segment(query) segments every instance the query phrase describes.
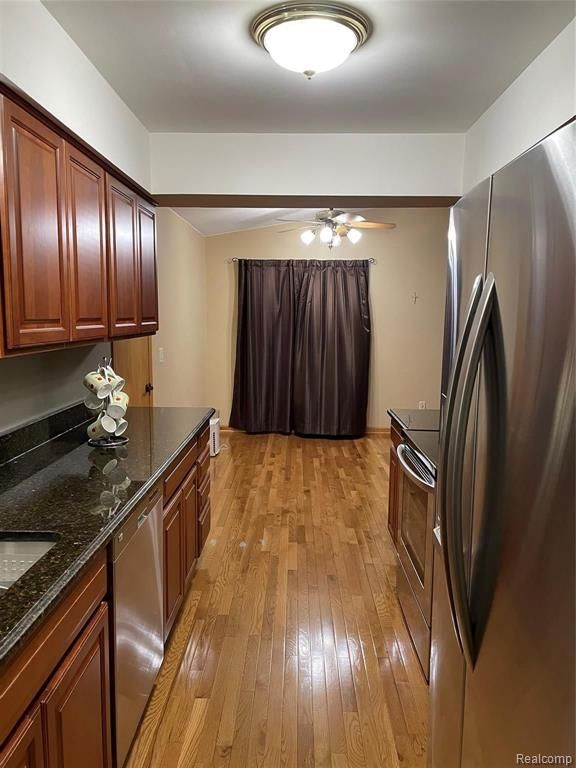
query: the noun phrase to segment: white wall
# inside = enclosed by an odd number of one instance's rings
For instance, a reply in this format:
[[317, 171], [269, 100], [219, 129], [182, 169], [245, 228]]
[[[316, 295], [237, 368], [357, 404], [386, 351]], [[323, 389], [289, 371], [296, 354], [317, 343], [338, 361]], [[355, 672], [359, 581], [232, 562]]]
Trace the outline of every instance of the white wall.
[[512, 160], [576, 114], [576, 19], [562, 31], [558, 36], [524, 71], [466, 133], [463, 178], [463, 191], [467, 190]]
[[144, 187], [149, 189], [150, 175], [149, 133], [146, 129], [43, 5], [37, 0], [16, 1], [0, 0], [0, 70], [3, 74], [107, 158]]
[[152, 193], [257, 194], [314, 195], [458, 195], [461, 189], [464, 138], [457, 134], [228, 134], [153, 133], [150, 137]]
[[[186, 221], [170, 209], [159, 209], [157, 223], [158, 257], [159, 307], [160, 330], [152, 339], [154, 390], [154, 405], [159, 406], [198, 406], [211, 404], [206, 396], [206, 371], [208, 304], [208, 288], [205, 255], [205, 239]], [[164, 361], [160, 362], [160, 349], [163, 349]]]

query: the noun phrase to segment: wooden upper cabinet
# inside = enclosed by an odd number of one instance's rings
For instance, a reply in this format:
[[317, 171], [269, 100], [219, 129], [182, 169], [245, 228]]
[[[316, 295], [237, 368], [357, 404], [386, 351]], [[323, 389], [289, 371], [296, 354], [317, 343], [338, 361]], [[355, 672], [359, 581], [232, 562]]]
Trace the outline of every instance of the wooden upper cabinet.
[[99, 166], [74, 147], [66, 143], [65, 152], [66, 163], [68, 243], [70, 284], [71, 340], [104, 338], [108, 333], [108, 295], [106, 238], [105, 173]]
[[108, 224], [109, 279], [109, 333], [112, 337], [136, 335], [140, 332], [140, 262], [137, 244], [138, 208], [138, 200], [135, 193], [106, 173]]
[[46, 758], [49, 768], [112, 768], [111, 747], [109, 657], [108, 638], [108, 613], [106, 604], [102, 604], [48, 685], [40, 699], [45, 737]]
[[12, 737], [0, 752], [0, 768], [44, 768], [43, 743], [41, 721], [39, 709], [35, 711], [25, 717]]
[[64, 140], [60, 136], [27, 112], [5, 98], [2, 98], [2, 139], [3, 149], [2, 212], [3, 225], [2, 232], [6, 333], [7, 347], [12, 348], [67, 342], [70, 338], [66, 233]]
[[90, 152], [77, 149], [77, 141], [61, 137], [61, 128], [19, 106], [0, 95], [0, 225], [3, 302], [0, 296], [0, 355], [28, 347], [58, 345], [63, 343], [150, 334], [158, 331], [158, 314], [155, 209], [130, 188], [108, 174]]
[[140, 262], [140, 329], [141, 333], [155, 333], [158, 329], [158, 306], [156, 252], [156, 214], [154, 208], [139, 200], [138, 207], [138, 242]]

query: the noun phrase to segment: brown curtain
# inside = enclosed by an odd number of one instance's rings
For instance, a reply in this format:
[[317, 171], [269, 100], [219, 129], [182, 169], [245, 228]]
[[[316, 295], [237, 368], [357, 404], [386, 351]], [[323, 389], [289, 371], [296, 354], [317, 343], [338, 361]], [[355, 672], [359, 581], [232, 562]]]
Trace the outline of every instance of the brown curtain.
[[238, 260], [237, 342], [233, 400], [230, 421], [230, 426], [250, 432], [275, 432], [290, 433], [291, 426], [292, 380], [294, 312], [294, 280], [291, 262], [284, 260]]
[[299, 434], [330, 436], [359, 436], [365, 434], [370, 353], [370, 314], [368, 296], [369, 261], [318, 261], [294, 262], [297, 292], [294, 353], [293, 429]]
[[361, 435], [365, 433], [370, 351], [370, 317], [368, 297], [368, 281], [369, 265], [368, 261], [242, 260], [238, 262], [238, 328], [233, 402], [230, 425], [248, 432], [297, 432], [301, 434], [340, 437]]

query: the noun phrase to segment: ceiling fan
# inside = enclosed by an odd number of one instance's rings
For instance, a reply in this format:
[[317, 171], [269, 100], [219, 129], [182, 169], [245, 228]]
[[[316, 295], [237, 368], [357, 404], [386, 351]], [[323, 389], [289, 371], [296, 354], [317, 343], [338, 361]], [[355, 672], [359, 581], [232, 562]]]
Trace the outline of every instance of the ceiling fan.
[[[292, 227], [278, 232], [292, 231], [300, 229], [304, 230], [299, 237], [305, 245], [310, 245], [318, 235], [321, 242], [327, 245], [331, 249], [339, 246], [345, 236], [353, 244], [357, 244], [361, 238], [363, 229], [394, 229], [397, 224], [369, 221], [361, 215], [346, 212], [332, 208], [327, 210], [320, 211], [316, 214], [314, 219], [301, 220], [301, 226]], [[278, 219], [278, 221], [294, 221], [290, 219]]]

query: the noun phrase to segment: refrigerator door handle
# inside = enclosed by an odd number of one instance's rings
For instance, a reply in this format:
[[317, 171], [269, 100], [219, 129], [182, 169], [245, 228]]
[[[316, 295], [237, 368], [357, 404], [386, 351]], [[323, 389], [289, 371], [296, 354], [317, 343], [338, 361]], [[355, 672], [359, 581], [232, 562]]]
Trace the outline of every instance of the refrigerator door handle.
[[[502, 345], [494, 275], [490, 272], [486, 279], [485, 286], [473, 326], [471, 340], [463, 361], [461, 385], [455, 396], [451, 436], [449, 442], [448, 461], [451, 468], [449, 480], [450, 486], [447, 492], [450, 502], [450, 512], [447, 516], [445, 544], [447, 550], [458, 633], [464, 655], [469, 666], [473, 668], [476, 660], [471, 613], [469, 604], [464, 555], [462, 541], [462, 511], [461, 506], [463, 473], [468, 419], [471, 407], [476, 377], [483, 353], [488, 350], [491, 355], [486, 371], [488, 404], [491, 415], [491, 428], [499, 429], [502, 423], [502, 414], [500, 410], [506, 401], [502, 389], [502, 378], [504, 374], [504, 360], [500, 352]], [[488, 338], [492, 340], [490, 346], [485, 346]]]
[[[479, 274], [474, 281], [467, 310], [466, 318], [456, 353], [449, 384], [444, 422], [442, 428], [441, 452], [438, 477], [439, 513], [440, 532], [442, 540], [446, 541], [447, 522], [449, 498], [448, 493], [450, 485], [448, 474], [452, 468], [448, 461], [448, 456], [451, 437], [454, 405], [461, 378], [461, 371], [473, 324], [483, 291], [483, 276]], [[442, 553], [451, 615], [454, 629], [461, 647], [463, 643], [460, 639], [451, 581], [451, 571], [448, 547], [444, 545], [441, 549]]]

